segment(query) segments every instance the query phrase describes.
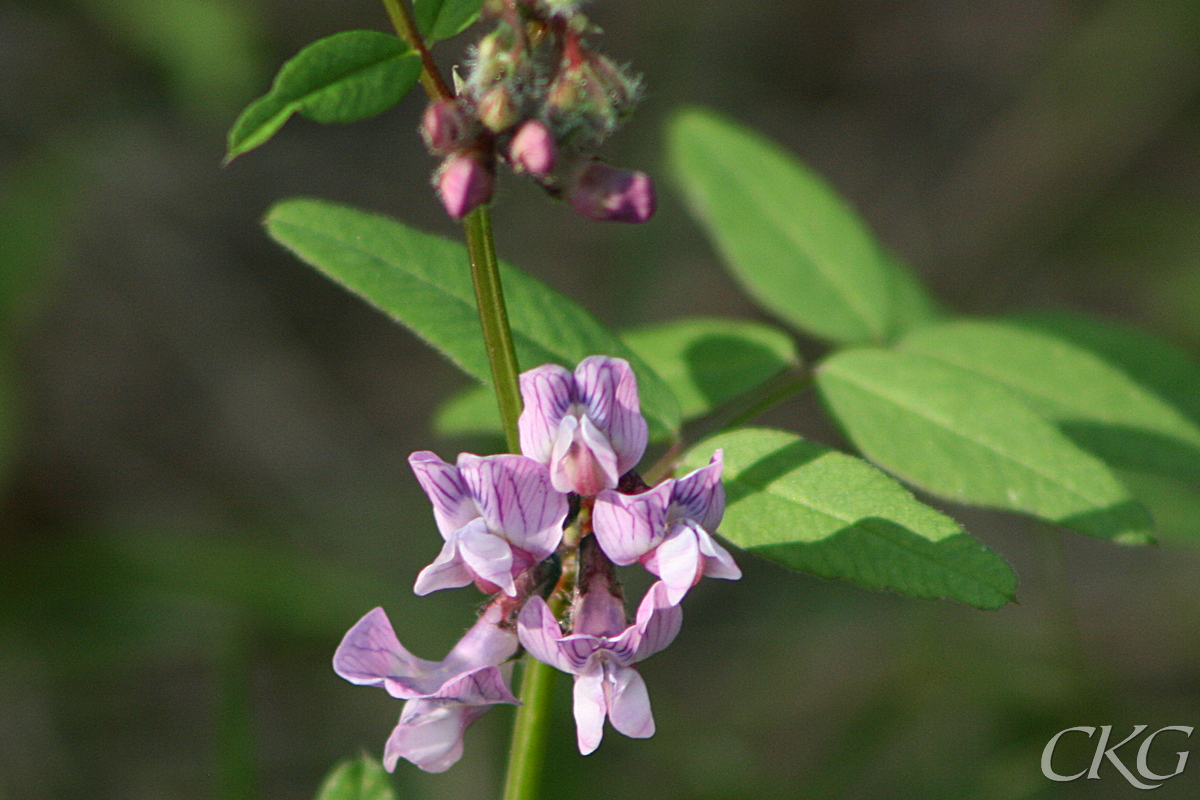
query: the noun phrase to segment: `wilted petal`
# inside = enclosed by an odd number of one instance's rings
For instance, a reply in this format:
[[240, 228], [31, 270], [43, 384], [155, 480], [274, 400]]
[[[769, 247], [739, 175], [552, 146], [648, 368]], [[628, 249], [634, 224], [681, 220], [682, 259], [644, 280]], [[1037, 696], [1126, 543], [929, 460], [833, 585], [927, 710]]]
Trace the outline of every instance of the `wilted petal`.
[[648, 738], [654, 734], [655, 728], [647, 688], [641, 675], [631, 667], [613, 664], [607, 670], [611, 683], [609, 698], [609, 718], [613, 726], [618, 732], [633, 738]]
[[400, 677], [413, 678], [430, 674], [438, 667], [437, 663], [416, 658], [400, 644], [383, 608], [375, 608], [358, 621], [345, 635], [335, 654], [333, 661], [334, 670], [338, 675], [355, 684], [361, 685], [384, 686], [387, 679]]
[[418, 573], [413, 592], [419, 596], [423, 596], [437, 590], [467, 586], [473, 582], [474, 577], [459, 553], [459, 536], [453, 535], [445, 543], [436, 559]]
[[704, 561], [703, 574], [708, 577], [731, 580], [739, 580], [742, 576], [742, 572], [728, 551], [716, 542], [714, 538], [701, 528], [696, 530], [700, 551]]
[[481, 517], [459, 531], [458, 542], [461, 556], [476, 577], [496, 585], [509, 596], [517, 596], [512, 574], [513, 556], [511, 546], [505, 540], [489, 531], [486, 523]]
[[399, 758], [405, 758], [423, 770], [432, 773], [443, 772], [459, 760], [463, 752], [463, 734], [467, 726], [485, 711], [486, 707], [482, 709], [430, 700], [417, 699], [407, 702], [398, 724], [387, 741], [384, 752], [384, 766], [389, 772], [393, 771]]
[[518, 422], [522, 454], [544, 464], [549, 464], [560, 422], [575, 401], [575, 383], [573, 374], [560, 365], [551, 363], [526, 371], [520, 375], [519, 380], [524, 406]]
[[667, 598], [672, 605], [678, 604], [701, 576], [701, 555], [696, 532], [687, 524], [675, 525], [657, 548], [643, 560], [645, 567], [661, 578], [666, 587]]
[[431, 501], [438, 527], [444, 539], [449, 539], [455, 532], [480, 514], [469, 494], [467, 486], [457, 467], [443, 461], [435, 453], [428, 451], [418, 451], [410, 455], [409, 462], [421, 486]]
[[530, 598], [519, 614], [517, 626], [520, 642], [536, 660], [565, 672], [576, 672], [575, 667], [566, 659], [559, 646], [558, 642], [563, 636], [557, 620], [543, 599], [536, 595]]
[[721, 479], [723, 464], [723, 450], [718, 449], [712, 457], [709, 464], [692, 472], [676, 481], [672, 493], [671, 502], [676, 508], [672, 509], [671, 518], [685, 517], [692, 520], [707, 531], [715, 531], [719, 525], [723, 515], [725, 504], [725, 495]]
[[573, 711], [577, 729], [577, 741], [581, 755], [587, 755], [595, 751], [602, 741], [604, 721], [607, 713], [607, 707], [604, 686], [604, 671], [601, 663], [597, 661], [589, 666], [588, 670], [576, 678], [573, 693]]
[[[644, 454], [648, 439], [648, 426], [640, 411], [640, 405], [635, 374], [626, 360], [607, 356], [591, 356], [579, 362], [574, 374], [581, 400], [586, 403], [586, 416], [591, 419], [615, 452], [617, 460], [615, 469], [618, 477], [634, 467]], [[615, 481], [607, 489], [616, 486]]]
[[546, 466], [520, 454], [483, 457], [463, 453], [459, 458], [458, 465], [469, 492], [475, 499], [479, 510], [491, 531], [501, 536], [513, 545], [528, 552], [539, 562], [554, 552], [562, 538], [562, 524], [568, 512], [567, 498], [552, 488]]
[[666, 517], [673, 481], [665, 481], [649, 491], [634, 495], [627, 495], [612, 491], [606, 491], [597, 496], [593, 510], [593, 529], [602, 550], [614, 563], [627, 567], [659, 544], [666, 533]]

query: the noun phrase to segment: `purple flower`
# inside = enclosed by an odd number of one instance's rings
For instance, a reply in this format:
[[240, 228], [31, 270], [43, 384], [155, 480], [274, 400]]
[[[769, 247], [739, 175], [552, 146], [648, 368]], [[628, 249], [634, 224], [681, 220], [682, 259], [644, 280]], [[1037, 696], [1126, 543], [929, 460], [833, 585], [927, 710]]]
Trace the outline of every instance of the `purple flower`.
[[434, 515], [445, 543], [438, 557], [419, 574], [413, 591], [420, 596], [441, 589], [465, 586], [477, 580], [482, 590], [517, 595], [513, 578], [548, 557], [558, 546], [568, 508], [567, 498], [552, 488], [546, 467], [521, 455], [501, 455], [482, 457], [466, 453], [458, 456], [457, 466], [447, 464], [431, 451], [418, 451], [409, 457], [410, 465], [433, 505]]
[[499, 667], [517, 651], [517, 638], [511, 628], [500, 627], [506, 612], [502, 603], [494, 602], [441, 663], [416, 658], [400, 644], [383, 609], [375, 608], [349, 629], [332, 659], [336, 674], [355, 684], [384, 687], [393, 697], [407, 700], [401, 715], [385, 746], [384, 765], [390, 773], [401, 756], [428, 772], [443, 772], [459, 760], [463, 750], [463, 733], [469, 725], [496, 703], [519, 704], [507, 686], [511, 664]]
[[713, 539], [709, 532], [715, 531], [723, 516], [725, 501], [721, 478], [723, 452], [718, 450], [708, 465], [679, 479], [670, 479], [641, 494], [629, 495], [604, 490], [596, 499], [593, 511], [593, 528], [600, 546], [614, 563], [625, 566], [639, 561], [666, 584], [669, 601], [675, 605], [702, 576], [735, 580], [741, 577], [741, 572], [731, 555]]
[[647, 443], [647, 424], [640, 412], [636, 378], [627, 361], [607, 356], [592, 356], [580, 361], [573, 374], [558, 364], [547, 364], [522, 373], [520, 383], [524, 406], [519, 422], [521, 449], [525, 455], [549, 467], [551, 484], [559, 491], [589, 496], [617, 486], [619, 478], [639, 462]]
[[435, 176], [435, 183], [445, 209], [455, 219], [459, 219], [490, 199], [494, 185], [494, 174], [482, 155], [476, 151], [464, 151], [450, 155], [444, 160]]
[[631, 665], [665, 648], [675, 639], [682, 622], [682, 610], [667, 599], [666, 588], [662, 582], [654, 583], [639, 606], [635, 624], [626, 628], [623, 604], [619, 595], [601, 581], [582, 588], [590, 589], [577, 600], [573, 633], [563, 636], [554, 615], [540, 596], [532, 597], [519, 615], [518, 626], [519, 640], [535, 659], [575, 676], [574, 709], [580, 753], [587, 755], [594, 751], [602, 740], [604, 723], [606, 716], [618, 732], [634, 738], [646, 738], [653, 735], [655, 727], [644, 679]]
[[644, 172], [612, 167], [594, 160], [578, 173], [567, 188], [565, 197], [576, 212], [592, 220], [637, 223], [646, 222], [657, 208], [653, 180]]

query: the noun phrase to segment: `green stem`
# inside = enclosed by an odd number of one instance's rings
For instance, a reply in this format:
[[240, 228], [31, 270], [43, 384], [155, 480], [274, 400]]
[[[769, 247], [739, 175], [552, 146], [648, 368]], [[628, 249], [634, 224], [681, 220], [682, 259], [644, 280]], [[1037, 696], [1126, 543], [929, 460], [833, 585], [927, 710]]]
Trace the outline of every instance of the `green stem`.
[[535, 800], [538, 794], [545, 754], [552, 697], [556, 672], [554, 668], [537, 661], [526, 655], [520, 693], [521, 706], [517, 710], [514, 722], [510, 747], [508, 769], [505, 781], [503, 800]]
[[488, 207], [484, 204], [465, 216], [464, 224], [478, 308], [507, 445], [511, 452], [519, 452], [518, 418], [522, 408], [518, 379], [519, 371], [501, 285]]
[[418, 29], [408, 5], [402, 0], [382, 0], [397, 35], [417, 52], [422, 62], [420, 79], [427, 96], [432, 100], [453, 100], [454, 94], [446, 83], [432, 58], [431, 54]]

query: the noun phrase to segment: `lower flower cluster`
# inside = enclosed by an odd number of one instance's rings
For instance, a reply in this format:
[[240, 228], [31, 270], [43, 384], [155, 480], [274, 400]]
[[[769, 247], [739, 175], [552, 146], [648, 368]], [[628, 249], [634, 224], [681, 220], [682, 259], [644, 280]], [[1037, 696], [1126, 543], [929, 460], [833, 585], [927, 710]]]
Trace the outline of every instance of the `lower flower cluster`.
[[[391, 772], [401, 757], [429, 772], [444, 772], [462, 756], [464, 730], [494, 704], [520, 704], [509, 688], [512, 665], [521, 648], [537, 660], [574, 676], [574, 711], [579, 749], [586, 756], [600, 745], [606, 718], [618, 732], [637, 739], [651, 736], [655, 729], [647, 688], [635, 664], [669, 646], [681, 628], [683, 596], [704, 576], [735, 580], [742, 574], [730, 554], [712, 537], [724, 513], [720, 450], [706, 467], [648, 488], [633, 471], [647, 445], [647, 423], [641, 415], [635, 376], [626, 360], [594, 355], [582, 361], [573, 372], [551, 363], [520, 375], [524, 409], [519, 421], [522, 454], [483, 456], [463, 453], [452, 466], [427, 450], [412, 454], [409, 464], [430, 500], [444, 544], [434, 561], [419, 573], [414, 589], [418, 595], [473, 584], [491, 596], [476, 623], [440, 663], [417, 659], [401, 645], [383, 609], [373, 609], [346, 634], [333, 659], [336, 673], [355, 684], [379, 686], [406, 704], [385, 748], [384, 765]], [[614, 567], [639, 563], [659, 578], [643, 596], [633, 621], [627, 621], [623, 592]], [[551, 608], [560, 603], [568, 609], [562, 620]]]

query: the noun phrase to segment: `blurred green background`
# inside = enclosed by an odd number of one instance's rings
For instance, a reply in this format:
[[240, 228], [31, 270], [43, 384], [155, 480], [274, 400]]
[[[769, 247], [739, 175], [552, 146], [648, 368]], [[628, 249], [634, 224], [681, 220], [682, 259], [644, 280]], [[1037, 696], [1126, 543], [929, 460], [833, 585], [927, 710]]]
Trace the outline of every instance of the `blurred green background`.
[[[414, 598], [410, 583], [439, 547], [430, 511], [404, 461], [411, 450], [433, 448], [444, 457], [489, 443], [437, 439], [428, 423], [437, 403], [469, 381], [410, 335], [271, 245], [257, 224], [271, 200], [304, 193], [352, 203], [456, 236], [435, 201], [415, 132], [421, 98], [349, 129], [294, 120], [266, 147], [221, 170], [225, 130], [282, 61], [313, 39], [355, 26], [388, 30], [381, 6], [371, 0], [3, 0], [0, 4], [0, 799], [309, 799], [332, 762], [365, 749], [379, 755], [400, 703], [335, 678], [328, 663], [341, 634], [366, 610], [383, 604], [410, 650], [437, 659], [472, 620], [472, 590]], [[519, 180], [502, 180], [494, 213], [500, 254], [574, 297], [615, 327], [695, 314], [756, 315], [722, 270], [663, 172], [662, 122], [683, 103], [706, 103], [779, 140], [829, 178], [953, 308], [982, 314], [1051, 306], [1129, 321], [1200, 352], [1200, 0], [843, 0], [646, 2], [598, 0], [591, 9], [607, 51], [644, 72], [649, 90], [641, 112], [607, 150], [613, 160], [660, 176], [660, 214], [638, 229], [585, 222]], [[685, 628], [673, 647], [644, 664], [659, 730], [648, 742], [608, 733], [600, 751], [584, 760], [575, 752], [567, 677], [560, 683], [546, 798], [1125, 798], [1139, 795], [1108, 765], [1099, 780], [1054, 785], [1037, 764], [1047, 738], [1070, 725], [1200, 725], [1200, 489], [1130, 476], [1155, 496], [1160, 545], [1127, 550], [1004, 513], [948, 509], [1018, 569], [1020, 603], [993, 613], [912, 600], [791, 574], [744, 555], [744, 581], [703, 583], [687, 598]], [[495, 798], [511, 710], [491, 712], [468, 733], [467, 756], [446, 775], [426, 776], [403, 761], [394, 778], [402, 798]], [[768, 420], [844, 448], [810, 397], [776, 408]], [[1200, 763], [1155, 794], [1159, 799], [1200, 797]], [[471, 34], [438, 46], [439, 59], [452, 64]], [[1162, 746], [1150, 766], [1170, 772], [1175, 758]]]

